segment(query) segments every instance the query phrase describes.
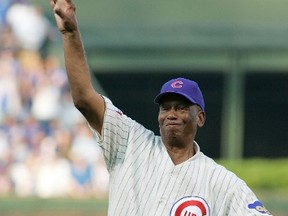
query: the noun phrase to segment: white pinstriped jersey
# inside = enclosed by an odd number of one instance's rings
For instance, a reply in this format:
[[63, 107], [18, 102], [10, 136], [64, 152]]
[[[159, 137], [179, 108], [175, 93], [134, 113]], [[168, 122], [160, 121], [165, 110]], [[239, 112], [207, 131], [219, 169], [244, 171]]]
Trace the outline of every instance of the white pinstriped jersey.
[[104, 97], [106, 105], [105, 117], [101, 136], [95, 131], [99, 143], [102, 148], [108, 170], [110, 174], [109, 208], [108, 215], [115, 216], [205, 216], [244, 216], [271, 215], [257, 199], [253, 192], [248, 187], [245, 183], [234, 174], [223, 167], [217, 164], [211, 159], [202, 153], [196, 141], [195, 146], [196, 154], [188, 160], [178, 165], [174, 165], [167, 152], [163, 144], [160, 136], [155, 136], [153, 132], [145, 128], [125, 115], [112, 104], [110, 100]]

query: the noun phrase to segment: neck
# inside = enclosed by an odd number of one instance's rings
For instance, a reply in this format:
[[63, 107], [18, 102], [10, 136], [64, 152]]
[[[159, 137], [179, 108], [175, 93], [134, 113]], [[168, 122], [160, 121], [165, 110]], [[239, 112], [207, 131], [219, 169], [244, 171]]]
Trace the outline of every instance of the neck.
[[194, 145], [194, 143], [191, 143], [191, 144], [185, 147], [186, 148], [182, 148], [171, 146], [166, 146], [167, 151], [171, 159], [175, 165], [177, 165], [182, 163], [186, 161], [190, 158], [195, 154]]

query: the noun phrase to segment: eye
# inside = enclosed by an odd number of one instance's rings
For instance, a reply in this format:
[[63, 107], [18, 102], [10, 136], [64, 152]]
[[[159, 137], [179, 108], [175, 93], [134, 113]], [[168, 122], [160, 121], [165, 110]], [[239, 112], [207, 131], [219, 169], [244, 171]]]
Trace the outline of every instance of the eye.
[[181, 111], [185, 111], [189, 109], [189, 105], [185, 104], [181, 104], [177, 106], [177, 110]]
[[171, 108], [167, 105], [161, 105], [160, 108], [161, 111], [167, 111]]

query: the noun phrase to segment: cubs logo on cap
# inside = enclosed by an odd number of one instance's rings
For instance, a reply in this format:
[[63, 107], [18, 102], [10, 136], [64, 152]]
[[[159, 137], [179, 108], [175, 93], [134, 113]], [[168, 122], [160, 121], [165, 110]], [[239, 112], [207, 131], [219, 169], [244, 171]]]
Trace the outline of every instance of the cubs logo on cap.
[[171, 94], [178, 94], [183, 96], [191, 102], [191, 103], [199, 105], [204, 112], [205, 107], [204, 100], [202, 93], [197, 83], [194, 81], [184, 78], [176, 78], [178, 79], [173, 79], [163, 84], [161, 88], [160, 93], [155, 97], [154, 102], [158, 104], [160, 104], [162, 99], [164, 95]]

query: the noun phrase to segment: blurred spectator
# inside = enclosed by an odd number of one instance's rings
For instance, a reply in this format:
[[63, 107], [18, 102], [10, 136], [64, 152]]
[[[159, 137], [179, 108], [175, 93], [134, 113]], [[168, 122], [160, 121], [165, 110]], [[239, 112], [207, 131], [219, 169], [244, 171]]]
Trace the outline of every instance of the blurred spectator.
[[45, 42], [49, 37], [51, 29], [51, 26], [47, 18], [43, 14], [40, 8], [23, 1], [17, 1], [12, 5], [11, 5], [7, 12], [7, 19], [6, 17], [7, 22], [11, 27], [14, 34], [17, 40], [19, 47], [23, 49], [28, 50], [38, 51], [42, 49]]
[[75, 125], [74, 132], [74, 139], [72, 143], [71, 150], [71, 156], [74, 157], [81, 158], [87, 162], [89, 164], [94, 165], [98, 160], [101, 154], [101, 150], [99, 146], [95, 145], [95, 141], [93, 137], [93, 134], [85, 122], [82, 122]]
[[107, 171], [104, 159], [102, 153], [101, 155], [98, 159], [95, 166], [94, 165], [95, 170], [94, 171], [94, 175], [92, 180], [93, 190], [93, 195], [99, 198], [106, 198], [108, 194], [109, 182], [109, 175]]
[[29, 157], [27, 157], [25, 161], [20, 162], [16, 162], [12, 164], [11, 165], [10, 176], [13, 183], [14, 191], [15, 194], [20, 197], [25, 197], [29, 196], [34, 195], [34, 191], [33, 193], [35, 183], [33, 173], [33, 169], [32, 171], [29, 162]]
[[69, 169], [69, 165], [68, 161], [63, 158], [59, 157], [57, 153], [57, 145], [56, 140], [52, 137], [47, 137], [43, 139], [40, 145], [39, 159], [36, 168], [36, 185], [35, 189], [36, 195], [42, 198], [59, 197], [63, 197], [69, 194], [71, 180], [70, 175]]
[[12, 3], [12, 0], [0, 0], [0, 32], [2, 28], [6, 26], [6, 17], [7, 11]]
[[0, 120], [6, 115], [16, 116], [20, 113], [22, 108], [21, 105], [21, 96], [20, 96], [18, 79], [17, 77], [19, 73], [19, 65], [16, 59], [15, 54], [15, 50], [13, 46], [13, 36], [11, 37], [11, 33], [8, 29], [2, 32], [4, 33], [0, 37], [0, 45], [1, 43], [0, 52]]
[[72, 163], [71, 164], [71, 170], [73, 178], [74, 188], [74, 193], [81, 197], [88, 195], [92, 195], [93, 190], [90, 190], [94, 187], [92, 183], [95, 176], [95, 166], [96, 166], [101, 154], [99, 146], [95, 145], [95, 142], [93, 138], [93, 135], [90, 129], [88, 128], [86, 123], [82, 122], [82, 123], [77, 124], [74, 132], [75, 136], [72, 144], [70, 154]]
[[60, 89], [52, 83], [50, 79], [46, 78], [39, 80], [39, 82], [36, 89], [35, 94], [32, 101], [32, 113], [37, 120], [44, 122], [48, 122], [53, 119], [57, 118], [58, 114], [59, 107], [60, 101]]
[[[69, 91], [66, 74], [58, 59], [52, 54], [42, 55], [41, 50], [47, 38], [50, 25], [39, 9], [29, 4], [25, 0], [6, 1], [0, 0], [0, 14], [1, 18], [0, 39], [0, 196], [4, 196], [14, 194], [21, 197], [36, 196], [44, 198], [69, 196], [77, 198], [96, 197], [106, 197], [107, 195], [109, 177], [99, 148], [84, 118], [74, 106]], [[1, 24], [6, 20], [5, 26]]]
[[93, 171], [94, 171], [91, 165], [81, 157], [80, 157], [76, 155], [76, 156], [71, 157], [71, 165], [72, 185], [72, 191], [71, 195], [74, 197], [81, 198], [89, 197], [93, 194], [92, 185]]

